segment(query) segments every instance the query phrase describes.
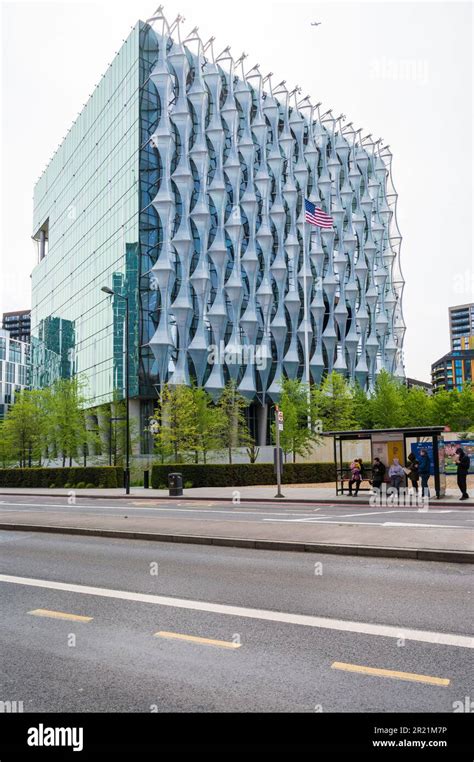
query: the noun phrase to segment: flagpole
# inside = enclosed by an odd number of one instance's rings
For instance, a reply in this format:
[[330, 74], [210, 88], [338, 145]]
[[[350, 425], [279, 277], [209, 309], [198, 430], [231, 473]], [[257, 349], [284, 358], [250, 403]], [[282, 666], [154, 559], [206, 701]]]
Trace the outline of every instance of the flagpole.
[[[309, 345], [308, 324], [308, 309], [307, 286], [306, 244], [306, 210], [303, 220], [303, 281], [304, 329], [304, 353], [305, 375], [305, 381], [307, 385], [308, 420], [308, 428], [311, 428], [311, 421], [310, 404], [311, 400], [310, 385]], [[303, 202], [305, 205], [305, 198], [303, 198]]]

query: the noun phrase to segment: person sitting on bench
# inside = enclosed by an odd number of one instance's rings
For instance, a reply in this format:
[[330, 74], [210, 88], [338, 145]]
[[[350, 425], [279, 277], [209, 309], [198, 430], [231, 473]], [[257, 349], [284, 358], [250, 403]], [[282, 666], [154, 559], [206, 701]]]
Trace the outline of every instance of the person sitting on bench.
[[[349, 481], [349, 495], [357, 496], [359, 489], [361, 481], [362, 475], [362, 465], [360, 459], [355, 459], [351, 464], [350, 468], [351, 470], [351, 478]], [[352, 492], [352, 485], [355, 484], [355, 493]]]

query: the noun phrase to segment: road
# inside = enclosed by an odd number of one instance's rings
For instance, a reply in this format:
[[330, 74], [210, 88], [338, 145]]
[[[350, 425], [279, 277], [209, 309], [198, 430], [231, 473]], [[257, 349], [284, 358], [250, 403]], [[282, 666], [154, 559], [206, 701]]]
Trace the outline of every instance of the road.
[[98, 516], [123, 517], [133, 512], [133, 517], [149, 517], [154, 514], [158, 517], [202, 522], [219, 520], [241, 523], [255, 522], [260, 523], [294, 523], [371, 525], [384, 527], [413, 526], [472, 529], [474, 525], [474, 508], [470, 506], [455, 506], [447, 508], [430, 507], [428, 511], [424, 509], [385, 506], [373, 508], [363, 505], [346, 504], [308, 505], [284, 503], [244, 503], [236, 504], [206, 500], [136, 500], [90, 499], [80, 496], [72, 506], [65, 497], [35, 496], [30, 497], [3, 495], [0, 501], [0, 523], [4, 517], [10, 519], [15, 513], [21, 520], [30, 515], [46, 515], [51, 512], [72, 516]]
[[24, 701], [24, 711], [192, 711], [337, 712], [342, 711], [453, 712], [453, 703], [472, 695], [472, 640], [469, 636], [470, 567], [465, 565], [250, 550], [9, 531], [0, 533], [0, 595], [2, 603], [0, 638], [3, 667], [0, 682], [0, 700]]

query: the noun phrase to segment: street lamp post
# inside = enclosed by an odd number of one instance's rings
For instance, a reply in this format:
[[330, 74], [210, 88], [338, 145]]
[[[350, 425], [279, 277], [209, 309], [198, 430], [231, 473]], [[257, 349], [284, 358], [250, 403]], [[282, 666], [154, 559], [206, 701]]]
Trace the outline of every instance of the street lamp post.
[[130, 495], [130, 430], [129, 407], [129, 302], [128, 295], [123, 295], [114, 291], [105, 285], [101, 290], [108, 295], [123, 299], [126, 305], [125, 324], [125, 376], [126, 398], [126, 456], [125, 479], [125, 494]]

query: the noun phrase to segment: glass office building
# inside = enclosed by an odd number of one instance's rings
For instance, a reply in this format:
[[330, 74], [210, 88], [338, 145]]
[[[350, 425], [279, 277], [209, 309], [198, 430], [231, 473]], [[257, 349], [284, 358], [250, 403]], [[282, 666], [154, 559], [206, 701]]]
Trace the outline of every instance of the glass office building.
[[451, 350], [474, 350], [474, 302], [469, 304], [454, 306], [449, 308], [449, 315]]
[[[323, 114], [305, 98], [247, 65], [244, 58], [234, 61], [227, 47], [216, 56], [213, 38], [205, 44], [194, 30], [184, 39], [179, 16], [171, 26], [161, 14], [134, 28], [35, 187], [34, 236], [38, 243], [39, 262], [33, 273], [32, 332], [40, 353], [53, 352], [62, 375], [83, 374], [88, 380], [92, 407], [111, 401], [115, 390], [124, 394], [124, 299], [104, 297], [100, 289], [104, 285], [129, 298], [131, 317], [129, 327], [131, 393], [142, 430], [162, 384], [198, 383], [216, 398], [230, 378], [250, 403], [250, 425], [262, 445], [268, 438], [268, 407], [278, 399], [283, 376], [319, 383], [324, 374], [335, 370], [371, 390], [382, 367], [397, 377], [404, 377], [402, 350], [405, 329], [402, 310], [403, 277], [400, 268], [400, 236], [396, 219], [397, 195], [391, 179], [391, 150], [330, 113]], [[305, 198], [333, 219], [330, 230], [305, 224]]]
[[30, 339], [31, 310], [21, 310], [19, 311], [3, 313], [3, 329], [8, 330], [11, 337], [13, 339], [24, 342], [29, 343]]
[[433, 392], [444, 390], [450, 391], [455, 390], [461, 391], [467, 385], [471, 385], [474, 380], [474, 350], [453, 350], [432, 364], [431, 369]]
[[34, 199], [34, 237], [38, 243], [38, 263], [32, 273], [32, 335], [46, 350], [60, 356], [61, 375], [82, 374], [88, 382], [92, 405], [110, 402], [114, 389], [124, 390], [123, 348], [124, 312], [123, 302], [111, 303], [100, 290], [107, 285], [130, 295], [131, 395], [138, 395], [137, 367], [138, 363], [137, 302], [138, 248], [139, 94], [139, 29], [137, 25], [125, 42], [35, 186]]
[[30, 347], [28, 343], [16, 340], [12, 338], [8, 330], [0, 329], [0, 419], [4, 418], [9, 408], [15, 402], [15, 396], [24, 389], [28, 388], [30, 380], [29, 374], [30, 356]]

